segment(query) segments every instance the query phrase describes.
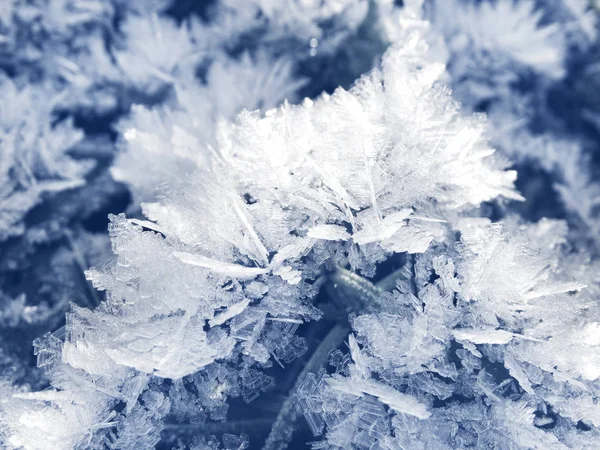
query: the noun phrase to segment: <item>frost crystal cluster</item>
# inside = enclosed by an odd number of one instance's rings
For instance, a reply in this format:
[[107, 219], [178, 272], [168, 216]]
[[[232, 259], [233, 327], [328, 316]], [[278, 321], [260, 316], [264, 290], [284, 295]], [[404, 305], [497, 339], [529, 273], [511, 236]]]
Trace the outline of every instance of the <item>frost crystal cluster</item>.
[[[29, 450], [98, 449], [278, 450], [289, 448], [384, 450], [409, 449], [595, 449], [600, 447], [600, 285], [597, 159], [600, 111], [583, 84], [600, 87], [597, 6], [582, 0], [404, 0], [286, 0], [218, 1], [205, 5], [171, 1], [8, 1], [0, 9], [0, 96], [0, 330], [4, 338], [0, 351], [0, 446]], [[38, 371], [29, 370], [21, 348], [32, 335]], [[94, 221], [109, 211], [109, 242]], [[564, 98], [574, 99], [570, 114], [556, 105]], [[549, 215], [539, 196], [557, 206]]]
[[[597, 139], [600, 128], [598, 104], [598, 4], [584, 0], [545, 0], [538, 2], [505, 0], [476, 2], [455, 0], [429, 2], [427, 10], [435, 28], [444, 38], [441, 53], [448, 62], [449, 78], [457, 99], [466, 111], [482, 111], [487, 113], [491, 124], [491, 142], [523, 168], [522, 172], [541, 171], [553, 175], [554, 191], [566, 212], [557, 217], [569, 216], [571, 234], [580, 240], [598, 247], [598, 209], [600, 192], [592, 162], [592, 153], [597, 153]], [[535, 185], [540, 178], [530, 177], [522, 188], [531, 200], [536, 200], [541, 207], [528, 209], [529, 214], [536, 218], [557, 213], [544, 205], [548, 191], [540, 192]]]
[[[323, 5], [286, 2], [298, 10], [292, 15], [268, 2], [192, 2], [97, 0], [6, 0], [0, 6], [0, 205], [0, 375], [9, 383], [41, 387], [48, 382], [41, 370], [35, 370], [31, 352], [32, 340], [62, 327], [70, 302], [93, 310], [103, 298], [85, 278], [84, 270], [111, 257], [110, 244], [106, 231], [108, 213], [118, 213], [127, 208], [137, 215], [140, 201], [153, 198], [159, 184], [184, 175], [214, 143], [214, 128], [219, 117], [232, 119], [240, 109], [272, 108], [287, 98], [293, 100], [341, 83], [347, 85], [359, 74], [367, 71], [389, 43], [386, 34], [377, 27], [379, 14], [367, 1], [329, 2]], [[127, 122], [135, 118], [140, 142], [143, 138], [142, 115], [146, 114], [149, 128], [171, 116], [180, 126], [166, 145], [127, 146]], [[198, 141], [197, 151], [171, 152], [170, 140], [188, 128]], [[283, 19], [304, 24], [292, 34]], [[365, 39], [365, 44], [351, 51], [343, 44]], [[326, 61], [336, 61], [326, 75], [319, 72]], [[310, 31], [312, 40], [302, 34]]]

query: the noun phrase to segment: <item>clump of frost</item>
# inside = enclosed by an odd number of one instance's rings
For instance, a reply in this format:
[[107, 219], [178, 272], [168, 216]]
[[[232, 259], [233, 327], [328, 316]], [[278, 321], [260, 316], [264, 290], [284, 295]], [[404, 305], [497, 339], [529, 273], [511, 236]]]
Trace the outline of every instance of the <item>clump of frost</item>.
[[[382, 68], [360, 79], [350, 91], [339, 89], [332, 95], [266, 112], [242, 113], [234, 123], [219, 126], [214, 150], [192, 174], [169, 184], [155, 202], [142, 205], [148, 220], [113, 217], [110, 229], [115, 259], [108, 265], [91, 270], [87, 275], [98, 289], [106, 291], [106, 300], [95, 311], [73, 306], [67, 320], [64, 343], [51, 335], [37, 347], [39, 362], [48, 365], [52, 388], [42, 393], [26, 394], [19, 420], [10, 421], [8, 434], [14, 446], [50, 427], [55, 434], [54, 449], [65, 435], [69, 444], [100, 443], [105, 435], [117, 448], [131, 447], [145, 427], [131, 424], [136, 421], [161, 421], [169, 408], [152, 391], [161, 378], [178, 380], [221, 369], [223, 400], [229, 395], [252, 395], [270, 384], [256, 368], [269, 367], [271, 359], [284, 364], [306, 351], [294, 335], [299, 323], [321, 316], [311, 302], [318, 288], [311, 282], [326, 269], [349, 264], [354, 270], [373, 275], [377, 263], [398, 252], [421, 253], [446, 235], [449, 222], [464, 211], [500, 196], [521, 199], [512, 186], [516, 173], [507, 170], [484, 140], [484, 124], [480, 119], [461, 117], [446, 88], [436, 82], [445, 67], [427, 60], [425, 43], [408, 29], [404, 43], [387, 52]], [[208, 381], [202, 376], [196, 384], [201, 407], [210, 406], [209, 399], [201, 399]], [[48, 444], [35, 440], [25, 448], [48, 448]], [[193, 134], [179, 136], [184, 144], [193, 145]], [[83, 408], [76, 424], [68, 418]], [[169, 141], [156, 139], [157, 145], [169, 145]], [[82, 395], [87, 403], [76, 401]]]
[[73, 127], [69, 120], [52, 125], [51, 117], [55, 100], [48, 98], [48, 91], [29, 87], [19, 88], [13, 81], [3, 76], [0, 80], [0, 89], [2, 93], [0, 116], [1, 173], [0, 216], [0, 240], [24, 233], [23, 217], [33, 206], [40, 202], [44, 194], [75, 188], [84, 184], [84, 176], [94, 166], [90, 160], [75, 161], [68, 153], [82, 139], [82, 133]]
[[[558, 180], [555, 191], [564, 207], [573, 230], [571, 239], [584, 246], [592, 242], [597, 249], [598, 218], [595, 207], [598, 201], [594, 177], [597, 167], [589, 164], [596, 145], [589, 137], [588, 126], [595, 126], [596, 113], [593, 107], [574, 109], [564, 103], [587, 105], [587, 98], [597, 98], [598, 71], [594, 69], [598, 43], [598, 12], [590, 2], [574, 0], [547, 0], [540, 2], [508, 0], [473, 2], [469, 0], [429, 2], [428, 15], [432, 18], [434, 30], [443, 36], [449, 67], [450, 83], [463, 107], [470, 111], [485, 111], [494, 125], [491, 129], [493, 144], [522, 167], [534, 167]], [[548, 194], [534, 193], [540, 178], [531, 176], [525, 189], [540, 197]], [[532, 217], [540, 217], [533, 204], [528, 208]]]
[[[116, 180], [126, 183], [134, 195], [134, 204], [153, 199], [158, 186], [192, 171], [203, 164], [216, 144], [217, 123], [221, 120], [232, 121], [241, 110], [269, 109], [278, 106], [285, 100], [294, 103], [300, 98], [299, 93], [306, 87], [315, 95], [333, 81], [338, 85], [340, 78], [352, 80], [372, 67], [372, 63], [382, 54], [391, 37], [383, 25], [384, 15], [379, 6], [364, 0], [351, 0], [318, 2], [293, 0], [278, 2], [260, 0], [248, 2], [221, 1], [207, 9], [208, 22], [193, 17], [179, 24], [167, 17], [158, 15], [150, 17], [131, 15], [123, 25], [124, 39], [116, 44], [115, 58], [131, 89], [143, 92], [146, 97], [166, 96], [165, 102], [153, 107], [136, 106], [132, 115], [121, 121], [118, 128], [123, 137], [118, 155], [111, 172]], [[148, 133], [148, 127], [160, 126], [161, 134]], [[160, 167], [152, 163], [154, 157], [163, 161]], [[201, 82], [197, 76], [198, 72], [204, 74]], [[313, 77], [310, 86], [307, 76]], [[148, 142], [157, 138], [162, 142]]]
[[[291, 60], [284, 58], [273, 60], [264, 54], [253, 57], [246, 53], [239, 60], [223, 57], [213, 62], [206, 75], [206, 84], [201, 84], [190, 74], [177, 81], [174, 87], [174, 99], [165, 106], [158, 106], [151, 109], [141, 106], [134, 106], [132, 113], [118, 124], [123, 137], [122, 148], [111, 171], [114, 178], [127, 183], [138, 201], [152, 199], [157, 187], [177, 176], [191, 172], [197, 167], [202, 166], [216, 144], [216, 125], [218, 120], [233, 119], [241, 109], [273, 108], [286, 99], [294, 100], [298, 89], [306, 82], [302, 79], [294, 79]], [[162, 164], [156, 166], [154, 158], [162, 158]]]
[[436, 448], [457, 448], [465, 445], [522, 448], [595, 448], [599, 437], [596, 431], [584, 432], [576, 425], [581, 422], [593, 426], [596, 415], [582, 405], [593, 401], [597, 388], [598, 373], [597, 344], [594, 339], [598, 311], [581, 284], [568, 281], [571, 273], [559, 267], [566, 228], [559, 222], [548, 221], [522, 226], [512, 219], [502, 226], [483, 219], [461, 219], [457, 224], [462, 236], [461, 240], [447, 242], [452, 248], [431, 248], [412, 262], [414, 279], [399, 279], [395, 292], [385, 294], [364, 313], [353, 318], [352, 323], [356, 336], [350, 334], [348, 342], [351, 359], [344, 365], [334, 364], [335, 373], [309, 375], [295, 394], [315, 435], [324, 435], [326, 445], [315, 443], [314, 448], [361, 448], [374, 445], [384, 448], [411, 448], [423, 442]]
[[535, 2], [509, 0], [474, 2], [460, 0], [436, 1], [432, 7], [434, 28], [445, 37], [448, 54], [449, 70], [459, 97], [468, 101], [468, 105], [476, 105], [491, 98], [509, 96], [522, 73], [528, 71], [542, 74], [551, 79], [561, 79], [565, 74], [563, 64], [565, 53], [565, 42], [557, 23], [546, 24], [542, 22], [543, 9], [537, 8]]
[[[33, 383], [26, 375], [29, 359], [25, 344], [36, 336], [61, 326], [61, 319], [70, 301], [93, 309], [101, 300], [82, 276], [82, 271], [108, 251], [108, 240], [97, 235], [108, 210], [121, 210], [128, 199], [123, 186], [111, 180], [107, 171], [116, 149], [112, 129], [134, 102], [160, 110], [163, 103], [178, 114], [181, 124], [174, 134], [195, 134], [201, 148], [166, 152], [160, 171], [154, 161], [142, 167], [147, 145], [135, 147], [122, 157], [120, 178], [132, 187], [134, 200], [151, 199], [159, 183], [187, 172], [215, 142], [215, 123], [219, 117], [231, 119], [241, 108], [273, 108], [285, 98], [294, 100], [307, 79], [296, 72], [311, 72], [325, 60], [337, 58], [343, 43], [366, 37], [366, 29], [374, 32], [365, 39], [364, 48], [347, 58], [361, 70], [343, 67], [350, 77], [369, 68], [373, 58], [384, 46], [370, 17], [367, 1], [324, 2], [316, 15], [306, 15], [315, 5], [288, 1], [287, 10], [297, 10], [296, 19], [272, 2], [217, 3], [204, 8], [204, 20], [186, 10], [190, 5], [167, 1], [33, 1], [7, 0], [0, 8], [0, 67], [3, 93], [1, 151], [2, 191], [0, 195], [0, 303], [8, 328], [2, 331], [2, 373]], [[19, 344], [11, 335], [24, 336]], [[291, 32], [290, 23], [301, 24]], [[331, 81], [335, 74], [320, 77]], [[312, 37], [301, 36], [308, 29]], [[195, 116], [193, 124], [185, 116]], [[250, 35], [263, 37], [249, 40]], [[287, 25], [280, 20], [290, 18]]]

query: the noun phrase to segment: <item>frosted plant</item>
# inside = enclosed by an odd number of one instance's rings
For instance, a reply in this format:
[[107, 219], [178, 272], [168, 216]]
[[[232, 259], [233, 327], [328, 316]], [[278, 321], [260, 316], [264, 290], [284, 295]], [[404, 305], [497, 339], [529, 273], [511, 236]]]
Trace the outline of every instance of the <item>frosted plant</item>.
[[595, 0], [590, 1], [584, 0], [546, 0], [543, 5], [547, 5], [549, 10], [553, 11], [557, 19], [565, 24], [565, 28], [564, 32], [570, 41], [583, 47], [587, 47], [597, 39], [597, 32], [598, 18], [595, 4]]
[[[251, 32], [258, 32], [264, 35], [264, 39], [272, 44], [282, 40], [288, 41], [299, 40], [308, 45], [311, 39], [315, 39], [318, 46], [318, 51], [333, 52], [349, 34], [354, 33], [366, 17], [370, 3], [365, 0], [328, 0], [324, 1], [306, 0], [286, 0], [282, 1], [264, 0], [255, 0], [241, 3], [233, 0], [226, 0], [216, 4], [211, 13], [214, 25], [202, 33], [211, 36], [213, 40], [224, 41], [233, 44], [242, 36]], [[317, 53], [316, 46], [305, 48], [308, 57], [311, 48]]]
[[70, 0], [62, 0], [54, 1], [38, 0], [31, 2], [16, 0], [9, 0], [3, 3], [1, 20], [3, 37], [2, 41], [3, 59], [3, 64], [45, 64], [43, 58], [52, 56], [45, 52], [49, 48], [70, 41], [76, 41], [79, 37], [80, 32], [86, 27], [97, 27], [108, 24], [114, 12], [112, 3], [93, 0], [83, 2]]
[[[72, 117], [62, 118], [56, 113], [56, 105], [61, 101], [64, 91], [55, 92], [48, 82], [41, 85], [23, 85], [2, 75], [0, 80], [2, 103], [0, 107], [0, 159], [0, 240], [2, 244], [2, 253], [0, 259], [0, 279], [10, 278], [10, 273], [28, 270], [32, 264], [29, 260], [39, 244], [50, 245], [68, 236], [77, 235], [69, 241], [74, 245], [85, 233], [80, 230], [75, 231], [62, 229], [69, 225], [72, 218], [78, 215], [81, 222], [102, 207], [102, 200], [89, 195], [92, 191], [98, 197], [98, 193], [107, 194], [114, 190], [114, 184], [99, 177], [90, 175], [99, 159], [98, 143], [91, 140], [83, 141], [84, 134], [81, 129], [74, 127]], [[53, 250], [46, 249], [36, 256], [40, 261], [47, 260], [49, 255], [42, 253]], [[86, 196], [86, 206], [79, 200], [79, 196]], [[46, 209], [52, 210], [52, 214], [39, 213]], [[93, 176], [96, 182], [85, 185]], [[101, 189], [96, 185], [99, 181], [105, 185]], [[83, 270], [87, 263], [82, 263], [78, 270]], [[13, 289], [13, 285], [1, 289]]]
[[62, 108], [75, 109], [84, 109], [102, 113], [113, 110], [116, 106], [114, 86], [119, 77], [115, 70], [104, 44], [104, 37], [109, 34], [115, 11], [113, 3], [93, 0], [87, 1], [59, 0], [55, 1], [39, 0], [29, 2], [18, 0], [8, 0], [4, 3], [6, 9], [0, 19], [0, 65], [6, 70], [17, 73], [35, 83], [42, 78], [71, 90], [71, 95], [63, 97], [58, 105]]
[[[600, 437], [595, 430], [585, 433], [576, 429], [578, 421], [592, 425], [597, 418], [590, 407], [598, 389], [598, 352], [595, 332], [598, 311], [584, 291], [576, 295], [585, 285], [567, 281], [570, 274], [558, 267], [565, 227], [558, 222], [545, 221], [525, 228], [510, 220], [504, 227], [478, 219], [462, 219], [458, 224], [462, 237], [443, 257], [433, 248], [410, 264], [393, 294], [383, 294], [369, 308], [369, 312], [351, 319], [355, 334], [348, 337], [350, 358], [343, 358], [343, 352], [333, 353], [330, 362], [335, 370], [330, 376], [323, 372], [307, 376], [295, 394], [314, 433], [320, 435], [325, 432], [325, 441], [314, 444], [314, 448], [407, 448], [422, 446], [434, 448], [493, 447], [506, 448], [595, 448]], [[500, 365], [505, 372], [494, 369], [491, 363]], [[539, 427], [549, 424], [557, 426], [546, 430]]]
[[[343, 70], [352, 72], [353, 66], [365, 67], [359, 58], [374, 59], [392, 37], [389, 31], [381, 31], [384, 14], [377, 15], [367, 1], [333, 1], [319, 2], [292, 0], [285, 2], [258, 1], [252, 2], [219, 2], [209, 9], [210, 23], [192, 19], [179, 25], [163, 16], [132, 16], [123, 26], [125, 38], [117, 46], [116, 58], [132, 89], [137, 90], [145, 96], [160, 96], [168, 92], [165, 103], [169, 109], [153, 108], [152, 113], [140, 106], [118, 126], [124, 138], [113, 172], [114, 178], [129, 185], [136, 201], [151, 200], [157, 187], [203, 163], [215, 142], [216, 125], [219, 119], [232, 120], [241, 110], [268, 109], [276, 106], [286, 99], [293, 103], [298, 99], [298, 91], [306, 84], [307, 78], [298, 74], [316, 71], [313, 77], [325, 85], [329, 80], [320, 65], [324, 58], [335, 59], [337, 53], [345, 51], [344, 44], [359, 47], [349, 41], [354, 37], [359, 43], [365, 40], [361, 27], [368, 29], [372, 36], [365, 37], [375, 42], [349, 59]], [[145, 142], [144, 131], [147, 126], [155, 126], [155, 115], [163, 116], [163, 140], [171, 140], [172, 146]], [[137, 161], [144, 160], [150, 151], [154, 156], [164, 149], [160, 168], [149, 159], [142, 176]], [[180, 147], [185, 133], [193, 135], [196, 143], [185, 148]], [[200, 69], [205, 74], [202, 84], [195, 75]], [[398, 24], [386, 26], [392, 30]], [[369, 59], [366, 70], [372, 67]]]
[[[245, 53], [240, 60], [225, 58], [216, 61], [209, 67], [205, 84], [201, 84], [190, 75], [176, 81], [174, 85], [174, 99], [167, 105], [151, 109], [140, 106], [134, 107], [131, 114], [118, 125], [123, 137], [122, 148], [111, 170], [114, 179], [128, 183], [137, 201], [153, 199], [156, 188], [165, 182], [186, 173], [190, 173], [203, 164], [216, 144], [216, 126], [219, 119], [233, 119], [241, 109], [273, 108], [285, 99], [294, 100], [297, 89], [306, 82], [301, 79], [294, 80], [291, 61], [282, 58], [274, 61], [265, 55], [259, 55], [255, 58]], [[157, 166], [154, 162], [155, 157], [162, 158], [162, 164]], [[227, 92], [227, 97], [221, 94]]]
[[[579, 130], [575, 131], [573, 113], [563, 108], [560, 99], [568, 99], [574, 103], [580, 98], [594, 96], [595, 76], [590, 62], [594, 60], [594, 44], [597, 40], [597, 13], [588, 2], [552, 0], [543, 2], [485, 1], [476, 4], [468, 1], [435, 2], [430, 9], [435, 24], [434, 30], [443, 33], [448, 50], [449, 74], [458, 98], [468, 110], [485, 110], [492, 121], [492, 143], [518, 164], [531, 164], [560, 179], [560, 197], [572, 223], [582, 232], [577, 235], [588, 241], [594, 240], [598, 223], [594, 207], [597, 195], [590, 168], [582, 161], [590, 161], [588, 154], [594, 144]], [[583, 112], [579, 120], [593, 119], [593, 115]], [[448, 14], [450, 6], [458, 8], [459, 14]], [[582, 77], [582, 82], [574, 81]]]
[[53, 126], [51, 120], [55, 100], [45, 91], [29, 87], [19, 88], [9, 79], [3, 76], [0, 80], [2, 99], [0, 113], [0, 145], [2, 146], [0, 170], [1, 183], [0, 206], [0, 239], [22, 234], [24, 230], [23, 221], [24, 215], [35, 205], [39, 203], [44, 193], [61, 191], [81, 186], [84, 182], [84, 176], [92, 167], [91, 161], [77, 161], [67, 154], [82, 138], [82, 133], [73, 127], [70, 121], [63, 121]]
[[475, 3], [459, 0], [436, 1], [433, 6], [432, 20], [436, 31], [444, 35], [448, 53], [449, 69], [453, 82], [453, 87], [467, 107], [474, 106], [483, 101], [509, 96], [523, 73], [531, 71], [552, 79], [560, 79], [565, 75], [564, 63], [565, 51], [564, 37], [559, 33], [560, 29], [558, 23], [546, 24], [542, 22], [543, 9], [536, 9], [535, 2], [510, 0], [486, 1]]
[[[493, 133], [495, 143], [515, 161], [528, 162], [540, 167], [547, 173], [555, 176], [553, 187], [558, 194], [563, 204], [572, 217], [572, 237], [574, 241], [579, 241], [585, 247], [591, 241], [597, 241], [599, 223], [597, 210], [600, 200], [600, 188], [590, 173], [590, 156], [584, 152], [581, 144], [573, 140], [563, 140], [550, 133], [535, 136], [519, 126], [513, 128], [506, 126], [500, 127]], [[505, 118], [496, 117], [498, 123], [502, 124]]]
[[[321, 53], [328, 55], [336, 51], [351, 34], [365, 21], [368, 10], [368, 2], [364, 0], [331, 1], [317, 2], [301, 0], [292, 0], [281, 2], [256, 0], [247, 2], [218, 2], [207, 10], [211, 20], [207, 23], [192, 17], [180, 24], [164, 15], [150, 14], [130, 14], [122, 27], [123, 37], [117, 41], [115, 56], [120, 66], [134, 88], [151, 95], [177, 81], [179, 74], [188, 75], [188, 70], [203, 67], [208, 70], [214, 59], [221, 61], [231, 53], [235, 54], [242, 50], [254, 51], [258, 49], [275, 60], [285, 47], [289, 55], [298, 60], [309, 59]], [[253, 41], [246, 38], [250, 35], [254, 35]]]
[[[68, 316], [64, 345], [51, 334], [36, 347], [40, 364], [49, 365], [53, 388], [43, 393], [19, 394], [25, 401], [19, 420], [11, 420], [6, 432], [13, 446], [27, 443], [26, 448], [67, 448], [74, 445], [93, 447], [109, 440], [115, 448], [126, 448], [141, 439], [147, 428], [133, 423], [155, 423], [156, 431], [168, 408], [160, 392], [160, 378], [189, 381], [192, 376], [201, 406], [210, 407], [215, 397], [204, 394], [218, 388], [223, 402], [229, 394], [252, 398], [271, 383], [252, 366], [267, 367], [272, 359], [285, 365], [307, 350], [294, 334], [298, 324], [321, 315], [311, 302], [320, 285], [311, 282], [325, 270], [348, 264], [354, 269], [373, 276], [376, 264], [395, 252], [423, 252], [435, 241], [444, 240], [448, 221], [461, 212], [498, 197], [521, 198], [513, 189], [514, 172], [507, 171], [484, 141], [484, 125], [480, 119], [460, 117], [447, 89], [435, 82], [445, 67], [427, 60], [425, 42], [408, 28], [403, 45], [387, 52], [382, 69], [360, 79], [354, 88], [296, 106], [287, 105], [264, 114], [244, 112], [234, 123], [219, 126], [216, 146], [203, 165], [163, 190], [157, 202], [142, 205], [148, 220], [112, 218], [111, 233], [116, 260], [87, 274], [97, 288], [107, 292], [106, 301], [94, 311], [74, 306]], [[30, 439], [50, 426], [53, 431], [53, 443]]]
[[476, 110], [523, 113], [514, 109], [516, 105], [529, 104], [528, 107], [551, 117], [561, 111], [551, 111], [548, 98], [553, 90], [561, 89], [563, 79], [575, 76], [593, 60], [594, 45], [597, 39], [596, 24], [597, 14], [586, 1], [559, 0], [546, 0], [539, 2], [512, 0], [486, 0], [478, 2], [467, 0], [453, 0], [449, 2], [433, 1], [426, 3], [426, 14], [432, 18], [434, 34], [442, 34], [445, 44], [452, 86], [465, 109]]
[[0, 23], [0, 168], [0, 307], [3, 312], [3, 319], [0, 372], [8, 380], [36, 385], [40, 381], [39, 372], [31, 368], [30, 346], [25, 343], [49, 330], [60, 328], [70, 301], [93, 307], [99, 303], [97, 297], [85, 280], [83, 272], [91, 262], [89, 256], [97, 250], [107, 249], [107, 240], [90, 235], [83, 229], [85, 224], [119, 192], [115, 183], [102, 173], [110, 154], [107, 138], [87, 135], [78, 123], [84, 114], [102, 114], [115, 109], [116, 74], [104, 43], [115, 12], [112, 3], [92, 1], [9, 1], [2, 3]]
[[[105, 220], [105, 208], [121, 209], [114, 198], [124, 197], [122, 188], [105, 174], [115, 147], [110, 135], [112, 122], [135, 101], [155, 104], [166, 100], [172, 109], [180, 109], [181, 126], [174, 133], [194, 133], [204, 148], [214, 144], [215, 122], [220, 115], [231, 119], [240, 108], [275, 107], [283, 98], [296, 99], [296, 91], [304, 85], [304, 77], [298, 76], [296, 60], [311, 60], [315, 64], [336, 51], [365, 21], [366, 1], [335, 8], [335, 2], [324, 4], [320, 13], [311, 18], [319, 43], [294, 34], [284, 44], [273, 37], [288, 33], [278, 25], [281, 14], [267, 4], [251, 6], [256, 13], [264, 7], [274, 15], [255, 24], [239, 22], [227, 38], [218, 38], [222, 22], [235, 13], [235, 7], [211, 6], [213, 23], [187, 18], [181, 25], [167, 17], [178, 15], [169, 2], [25, 1], [3, 1], [0, 17], [0, 65], [25, 92], [33, 92], [31, 102], [25, 93], [17, 109], [11, 99], [5, 108], [22, 114], [27, 125], [16, 139], [40, 135], [34, 142], [11, 149], [10, 135], [1, 139], [4, 170], [1, 212], [0, 289], [3, 293], [1, 305], [8, 323], [17, 325], [7, 329], [1, 369], [18, 367], [21, 374], [31, 360], [23, 344], [27, 341], [61, 325], [59, 319], [70, 301], [93, 308], [100, 300], [78, 273], [92, 261], [87, 254], [88, 235], [84, 229], [93, 229]], [[193, 152], [189, 143], [186, 150], [173, 155], [173, 168], [165, 162], [163, 176], [146, 176], [142, 195], [134, 188], [135, 200], [152, 198], [156, 185], [189, 171], [189, 162], [202, 157], [202, 147]], [[236, 71], [238, 92], [226, 101], [220, 90], [232, 92]], [[258, 45], [245, 38], [245, 32], [264, 34]], [[281, 54], [291, 41], [297, 50], [282, 59]], [[240, 53], [240, 39], [248, 43], [248, 52]], [[195, 122], [187, 128], [185, 116], [195, 116]], [[22, 343], [12, 342], [11, 334], [22, 336]], [[206, 86], [199, 80], [198, 74], [209, 76]], [[28, 164], [33, 164], [33, 174], [28, 174]], [[42, 270], [51, 263], [52, 271]], [[243, 70], [245, 83], [239, 83]], [[81, 129], [70, 126], [74, 121]]]
[[153, 95], [167, 83], [173, 82], [178, 71], [198, 64], [198, 57], [204, 49], [193, 42], [188, 26], [179, 26], [172, 20], [154, 15], [150, 17], [138, 16], [130, 16], [122, 27], [125, 38], [122, 43], [123, 49], [117, 49], [115, 56], [120, 68], [124, 72], [130, 83], [142, 92]]
[[96, 294], [90, 290], [83, 273], [92, 260], [99, 261], [94, 253], [105, 254], [108, 246], [104, 237], [90, 235], [72, 222], [75, 216], [82, 221], [94, 213], [101, 200], [93, 201], [93, 194], [111, 192], [111, 182], [103, 189], [97, 189], [96, 183], [85, 186], [96, 161], [76, 153], [84, 134], [67, 119], [59, 120], [52, 111], [59, 96], [46, 86], [26, 86], [21, 88], [3, 75], [0, 80], [2, 102], [0, 106], [0, 299], [1, 321], [0, 372], [5, 380], [33, 383], [39, 383], [40, 373], [30, 368], [31, 354], [30, 342], [49, 329], [57, 329], [61, 324], [70, 301], [94, 307], [98, 302]]
[[572, 150], [569, 152], [561, 152], [562, 159], [556, 164], [560, 169], [560, 173], [563, 179], [555, 185], [565, 205], [571, 210], [576, 213], [577, 217], [583, 224], [584, 235], [596, 241], [600, 230], [600, 222], [598, 216], [598, 207], [600, 203], [600, 187], [589, 173], [589, 156], [584, 154], [579, 147], [573, 145], [567, 150]]

